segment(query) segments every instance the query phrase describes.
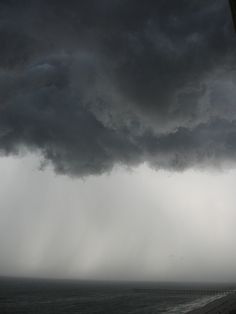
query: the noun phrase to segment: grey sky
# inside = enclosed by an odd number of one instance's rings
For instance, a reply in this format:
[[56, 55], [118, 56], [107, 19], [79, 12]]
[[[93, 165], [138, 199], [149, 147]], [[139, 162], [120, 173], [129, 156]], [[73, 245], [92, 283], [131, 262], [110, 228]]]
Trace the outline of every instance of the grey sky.
[[1, 158], [0, 163], [0, 170], [5, 179], [0, 179], [0, 190], [1, 208], [0, 212], [1, 230], [0, 245], [1, 255], [0, 272], [5, 274], [102, 279], [183, 280], [234, 280], [236, 255], [235, 250], [235, 193], [234, 184], [236, 177], [236, 171], [216, 172], [189, 170], [184, 173], [152, 170], [144, 164], [130, 172], [123, 168], [117, 168], [109, 174], [83, 180], [57, 175], [51, 170], [36, 170], [39, 164], [39, 158], [31, 154], [22, 158]]
[[65, 1], [61, 0], [0, 0], [0, 248], [0, 273], [7, 274], [113, 279], [150, 279], [169, 280], [234, 279], [236, 255], [234, 251], [235, 230], [234, 226], [235, 216], [236, 107], [236, 40], [228, 0], [112, 0]]
[[13, 1], [0, 1], [0, 38], [1, 42], [0, 55], [0, 87], [1, 99], [0, 132], [0, 149], [4, 154], [16, 153], [24, 146], [31, 150], [40, 150], [46, 161], [51, 161], [57, 172], [67, 173], [73, 176], [85, 176], [89, 174], [99, 174], [111, 169], [115, 164], [136, 165], [144, 161], [157, 168], [178, 169], [206, 165], [217, 166], [222, 163], [235, 161], [235, 121], [236, 113], [234, 104], [235, 94], [235, 55], [236, 41], [228, 1], [222, 0], [191, 0], [174, 1], [170, 0], [128, 1], [46, 1], [27, 0], [19, 2]]

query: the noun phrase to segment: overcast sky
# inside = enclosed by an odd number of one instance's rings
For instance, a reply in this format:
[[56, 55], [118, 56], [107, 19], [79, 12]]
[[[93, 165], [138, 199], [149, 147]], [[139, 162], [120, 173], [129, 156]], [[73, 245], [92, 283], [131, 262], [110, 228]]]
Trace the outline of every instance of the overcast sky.
[[109, 279], [212, 280], [234, 279], [236, 254], [234, 248], [236, 214], [234, 193], [236, 150], [236, 39], [228, 1], [224, 0], [123, 0], [79, 1], [47, 0], [0, 0], [0, 212], [0, 273], [10, 274]]
[[235, 205], [236, 201], [235, 190], [236, 170], [216, 171], [188, 170], [184, 172], [158, 171], [151, 169], [145, 164], [131, 170], [121, 167], [116, 168], [109, 174], [83, 179], [72, 179], [67, 176], [57, 175], [50, 167], [43, 171], [37, 169], [41, 161], [34, 154], [19, 158], [7, 157], [0, 159], [0, 169], [1, 173], [0, 188], [1, 209], [0, 214], [0, 243], [1, 253], [0, 258], [1, 272], [5, 274], [35, 275], [40, 276], [100, 279], [185, 280], [235, 280], [235, 264], [236, 260], [235, 243], [236, 232], [235, 225], [236, 216]]

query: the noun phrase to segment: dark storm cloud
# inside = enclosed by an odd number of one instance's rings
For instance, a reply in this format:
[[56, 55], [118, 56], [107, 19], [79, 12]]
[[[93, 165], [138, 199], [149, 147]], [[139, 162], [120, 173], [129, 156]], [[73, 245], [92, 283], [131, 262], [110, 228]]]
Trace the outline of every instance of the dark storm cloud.
[[203, 164], [217, 165], [225, 161], [234, 161], [236, 157], [236, 108], [235, 104], [236, 94], [236, 42], [228, 2], [224, 0], [137, 1], [132, 0], [72, 1], [27, 1], [1, 0], [0, 5], [0, 147], [3, 154], [17, 153], [23, 147], [42, 152], [46, 160], [52, 161], [57, 171], [77, 175], [84, 175], [98, 173], [111, 169], [113, 165], [119, 163], [131, 165], [146, 161], [156, 167], [180, 169]]

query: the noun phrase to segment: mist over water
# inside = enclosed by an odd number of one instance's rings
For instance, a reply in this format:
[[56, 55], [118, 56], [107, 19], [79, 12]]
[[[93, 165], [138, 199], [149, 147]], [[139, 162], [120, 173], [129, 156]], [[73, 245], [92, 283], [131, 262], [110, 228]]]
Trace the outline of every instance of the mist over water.
[[29, 154], [23, 157], [1, 157], [0, 162], [0, 197], [1, 201], [0, 214], [0, 274], [7, 275], [71, 278], [85, 279], [122, 280], [196, 281], [235, 281], [236, 253], [234, 248], [236, 232], [234, 222], [236, 218], [234, 184], [236, 177], [236, 170], [220, 171], [188, 170], [184, 172], [154, 171], [145, 164], [131, 170], [124, 167], [117, 167], [107, 175], [88, 177], [84, 179], [75, 179], [55, 174], [49, 167], [43, 171], [39, 170], [40, 156]]

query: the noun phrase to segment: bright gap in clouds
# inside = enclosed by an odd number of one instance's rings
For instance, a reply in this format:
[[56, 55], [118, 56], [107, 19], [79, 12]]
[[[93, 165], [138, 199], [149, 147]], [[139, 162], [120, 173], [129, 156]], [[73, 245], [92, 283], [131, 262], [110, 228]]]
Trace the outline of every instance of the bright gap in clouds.
[[38, 170], [39, 157], [31, 154], [24, 157], [1, 157], [0, 162], [0, 198], [1, 202], [0, 215], [0, 273], [5, 274], [51, 277], [72, 277], [87, 279], [166, 280], [235, 280], [236, 258], [234, 239], [236, 235], [235, 220], [236, 216], [235, 207], [235, 189], [236, 169], [225, 172], [216, 172], [189, 170], [182, 172], [154, 171], [144, 164], [130, 171], [123, 168], [116, 168], [109, 174], [83, 179], [73, 179], [67, 176], [56, 175], [51, 169]]

